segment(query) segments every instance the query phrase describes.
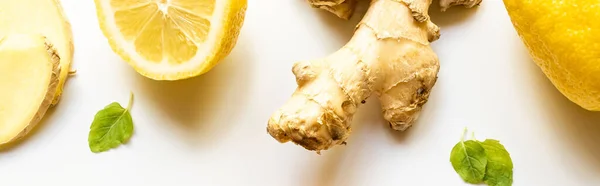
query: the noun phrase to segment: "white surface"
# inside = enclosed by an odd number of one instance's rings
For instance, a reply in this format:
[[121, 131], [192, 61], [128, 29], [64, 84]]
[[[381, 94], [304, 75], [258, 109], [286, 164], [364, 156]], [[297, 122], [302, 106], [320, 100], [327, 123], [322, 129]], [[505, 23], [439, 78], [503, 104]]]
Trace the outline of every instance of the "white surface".
[[[349, 39], [360, 14], [347, 23], [325, 12], [313, 9], [302, 0], [250, 0], [246, 21], [237, 46], [231, 55], [212, 71], [198, 78], [176, 82], [156, 82], [140, 76], [111, 51], [97, 24], [93, 0], [63, 0], [63, 5], [73, 27], [76, 50], [73, 69], [77, 69], [77, 75], [68, 81], [61, 104], [51, 112], [35, 133], [17, 147], [0, 153], [0, 185], [13, 186], [27, 185], [96, 186], [114, 185], [177, 186], [197, 185], [322, 186], [465, 185], [449, 164], [449, 154], [465, 126], [474, 131], [479, 139], [497, 138], [510, 150], [514, 163], [515, 186], [599, 185], [600, 178], [600, 113], [586, 112], [563, 97], [531, 61], [512, 27], [500, 0], [487, 0], [477, 9], [454, 8], [445, 13], [439, 13], [437, 8], [432, 8], [432, 18], [442, 29], [442, 38], [432, 44], [442, 63], [439, 79], [419, 121], [408, 131], [403, 133], [391, 131], [382, 119], [376, 99], [370, 99], [359, 111], [353, 124], [354, 130], [347, 144], [325, 152], [320, 156], [292, 144], [279, 144], [265, 132], [266, 122], [272, 112], [286, 101], [296, 86], [290, 69], [294, 61], [321, 57], [336, 50]], [[135, 134], [127, 145], [105, 153], [95, 154], [89, 151], [87, 141], [89, 127], [96, 111], [113, 101], [126, 103], [131, 90], [137, 95], [132, 112], [135, 124]]]

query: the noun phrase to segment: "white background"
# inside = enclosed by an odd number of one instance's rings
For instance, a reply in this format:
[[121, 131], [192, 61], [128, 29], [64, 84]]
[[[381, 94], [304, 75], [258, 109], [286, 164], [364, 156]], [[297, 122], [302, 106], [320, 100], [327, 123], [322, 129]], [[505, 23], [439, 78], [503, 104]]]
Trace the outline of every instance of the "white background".
[[[448, 155], [465, 127], [475, 132], [477, 139], [493, 138], [501, 140], [513, 157], [515, 186], [551, 186], [600, 185], [600, 113], [587, 112], [570, 102], [558, 92], [531, 60], [513, 28], [501, 0], [486, 0], [476, 9], [453, 8], [442, 14], [436, 5], [431, 10], [432, 20], [442, 28], [442, 37], [432, 45], [441, 60], [439, 79], [419, 120], [414, 127], [403, 133], [390, 130], [382, 118], [377, 100], [371, 98], [359, 111], [353, 124], [354, 130], [346, 146], [340, 146], [318, 155], [291, 144], [279, 144], [266, 133], [266, 122], [271, 114], [288, 99], [296, 86], [290, 69], [294, 61], [322, 57], [342, 46], [351, 37], [354, 26], [365, 11], [363, 7], [350, 21], [343, 21], [323, 11], [310, 8], [304, 0], [250, 0], [245, 23], [237, 47], [223, 62], [207, 74], [190, 80], [171, 82], [157, 82], [140, 76], [111, 51], [98, 26], [93, 0], [62, 0], [64, 8], [73, 28], [76, 49], [73, 67], [78, 73], [67, 82], [61, 104], [53, 109], [31, 135], [16, 147], [0, 152], [0, 186], [40, 185], [80, 186], [131, 185], [157, 186], [220, 185], [295, 186], [330, 186], [465, 185], [451, 167]], [[126, 105], [130, 90], [136, 95], [132, 113], [135, 124], [135, 133], [128, 144], [104, 153], [94, 154], [88, 149], [87, 136], [94, 113], [115, 100]]]

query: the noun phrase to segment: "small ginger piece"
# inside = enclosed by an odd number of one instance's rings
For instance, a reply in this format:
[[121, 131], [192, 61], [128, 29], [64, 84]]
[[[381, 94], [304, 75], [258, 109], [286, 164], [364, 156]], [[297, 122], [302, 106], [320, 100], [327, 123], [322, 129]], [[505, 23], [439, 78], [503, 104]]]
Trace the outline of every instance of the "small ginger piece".
[[357, 27], [354, 36], [344, 47], [325, 58], [295, 63], [292, 69], [298, 85], [290, 100], [272, 115], [268, 122], [267, 132], [281, 143], [291, 141], [309, 150], [317, 151], [326, 150], [336, 145], [344, 144], [351, 131], [350, 123], [359, 105], [370, 96], [374, 94], [378, 96], [381, 102], [384, 118], [388, 121], [391, 128], [402, 131], [410, 127], [412, 122], [416, 120], [423, 105], [427, 102], [430, 92], [436, 81], [439, 65], [437, 56], [430, 47], [430, 43], [439, 37], [439, 28], [430, 21], [427, 12], [432, 0], [373, 0], [368, 11]]
[[461, 5], [467, 7], [467, 8], [471, 8], [475, 6], [480, 4], [483, 1], [481, 0], [439, 0], [439, 6], [440, 4], [441, 11], [445, 11], [449, 8], [453, 6], [457, 6]]
[[357, 3], [355, 2], [358, 0], [308, 0], [308, 1], [312, 7], [323, 9], [328, 11], [343, 19], [344, 19], [348, 20], [353, 14]]
[[59, 85], [59, 78], [61, 70], [60, 63], [60, 58], [51, 44], [46, 41], [46, 38], [40, 35], [18, 34], [12, 34], [0, 39], [0, 146], [4, 145], [19, 139], [27, 134], [42, 118], [51, 104]]

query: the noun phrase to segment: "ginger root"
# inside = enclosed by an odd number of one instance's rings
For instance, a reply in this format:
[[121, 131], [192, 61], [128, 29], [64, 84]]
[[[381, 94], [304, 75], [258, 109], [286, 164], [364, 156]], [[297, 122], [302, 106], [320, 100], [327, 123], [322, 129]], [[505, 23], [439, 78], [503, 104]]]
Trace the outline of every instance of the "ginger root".
[[52, 102], [52, 106], [59, 103], [65, 84], [68, 79], [74, 52], [73, 36], [70, 23], [66, 16], [61, 4], [60, 0], [0, 0], [0, 36], [12, 34], [39, 34], [44, 35], [47, 39], [54, 47], [60, 56], [60, 62], [61, 72], [59, 76], [58, 88]]
[[53, 46], [44, 36], [37, 34], [10, 34], [0, 38], [0, 84], [0, 118], [0, 148], [4, 146], [20, 139], [29, 133], [41, 120], [50, 106], [59, 85], [61, 68], [60, 65], [60, 58], [56, 50]]
[[270, 135], [281, 143], [291, 141], [309, 150], [320, 152], [336, 145], [344, 144], [351, 132], [350, 124], [355, 113], [360, 104], [373, 94], [377, 95], [381, 102], [383, 115], [393, 129], [403, 131], [410, 127], [417, 118], [422, 107], [427, 101], [430, 93], [436, 81], [439, 68], [438, 58], [429, 44], [439, 38], [439, 28], [429, 20], [428, 10], [432, 0], [372, 0], [369, 9], [356, 28], [354, 36], [344, 47], [325, 58], [295, 63], [292, 69], [298, 85], [290, 100], [272, 115], [268, 122], [267, 130]]
[[328, 11], [343, 19], [347, 19], [346, 20], [350, 18], [354, 12], [357, 0], [308, 0], [308, 1], [312, 7], [323, 9]]
[[480, 4], [483, 1], [481, 0], [439, 0], [439, 4], [441, 9], [441, 11], [445, 11], [449, 8], [453, 6], [462, 5], [468, 8], [471, 8], [475, 6]]

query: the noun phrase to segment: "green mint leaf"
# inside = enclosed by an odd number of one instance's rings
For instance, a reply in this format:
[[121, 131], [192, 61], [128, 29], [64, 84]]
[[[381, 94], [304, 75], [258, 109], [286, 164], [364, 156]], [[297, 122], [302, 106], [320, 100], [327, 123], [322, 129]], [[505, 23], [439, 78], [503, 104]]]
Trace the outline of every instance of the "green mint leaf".
[[465, 141], [461, 140], [453, 148], [451, 152], [450, 159], [452, 165], [454, 169], [465, 182], [475, 184], [482, 183], [485, 175], [486, 168], [487, 162], [487, 158], [484, 149], [480, 143], [476, 141], [472, 140]]
[[133, 94], [131, 94], [127, 108], [123, 108], [119, 103], [115, 102], [108, 105], [103, 109], [97, 112], [91, 125], [88, 140], [90, 150], [95, 153], [103, 152], [116, 147], [128, 141], [133, 133], [133, 123], [132, 118], [129, 112], [131, 108], [133, 100]]
[[488, 160], [488, 163], [486, 169], [486, 174], [484, 178], [485, 183], [490, 186], [511, 186], [513, 181], [513, 164], [510, 155], [503, 145], [497, 140], [490, 139], [486, 139], [484, 142], [480, 142], [481, 146], [485, 149], [486, 156]]
[[485, 173], [487, 163], [487, 159], [484, 148], [482, 146], [478, 141], [474, 140], [474, 132], [472, 135], [473, 140], [469, 140], [465, 141], [464, 139], [467, 129], [465, 128], [462, 135], [461, 139], [452, 149], [450, 156], [450, 161], [454, 169], [465, 182], [470, 183], [477, 184], [482, 183]]

